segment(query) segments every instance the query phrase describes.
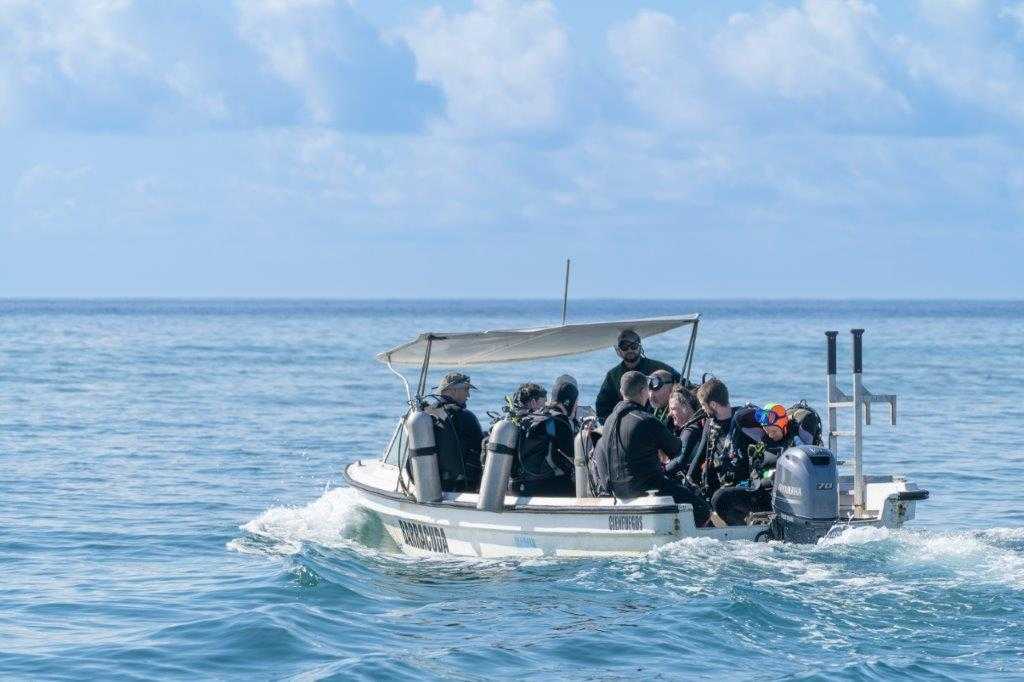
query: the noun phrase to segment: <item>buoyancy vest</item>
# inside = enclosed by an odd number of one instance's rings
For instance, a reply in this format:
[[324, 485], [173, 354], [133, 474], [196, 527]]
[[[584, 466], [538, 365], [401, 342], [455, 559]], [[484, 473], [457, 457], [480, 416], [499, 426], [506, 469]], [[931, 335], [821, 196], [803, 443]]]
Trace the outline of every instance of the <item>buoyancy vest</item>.
[[814, 409], [809, 406], [805, 400], [801, 401], [787, 409], [790, 424], [787, 435], [792, 439], [793, 444], [822, 445], [823, 439], [823, 429], [821, 417]]
[[[548, 409], [541, 412], [522, 415], [519, 420], [520, 432], [517, 461], [514, 466], [513, 479], [522, 482], [531, 482], [569, 475], [573, 468], [572, 437], [574, 430], [573, 425], [569, 418], [557, 410]], [[568, 440], [568, 443], [560, 443], [559, 440]]]
[[443, 484], [458, 481], [466, 481], [468, 478], [463, 457], [463, 450], [458, 431], [455, 425], [453, 417], [454, 412], [462, 408], [454, 403], [442, 403], [424, 410], [432, 417], [435, 443], [437, 451], [439, 472]]
[[625, 460], [626, 448], [621, 436], [621, 421], [632, 412], [644, 411], [643, 407], [631, 401], [620, 410], [612, 412], [604, 425], [601, 437], [594, 451], [590, 464], [592, 479], [597, 482], [598, 492], [602, 494], [611, 495], [613, 482], [626, 476], [627, 472]]

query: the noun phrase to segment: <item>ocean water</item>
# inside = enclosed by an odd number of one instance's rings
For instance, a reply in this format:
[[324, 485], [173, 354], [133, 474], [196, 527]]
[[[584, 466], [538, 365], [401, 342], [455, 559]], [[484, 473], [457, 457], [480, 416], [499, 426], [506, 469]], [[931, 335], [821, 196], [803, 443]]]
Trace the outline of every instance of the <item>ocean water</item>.
[[[865, 440], [868, 472], [905, 474], [933, 493], [905, 531], [852, 531], [813, 547], [684, 540], [639, 558], [507, 561], [409, 558], [395, 552], [376, 519], [358, 510], [340, 475], [346, 462], [379, 454], [404, 404], [402, 385], [372, 355], [424, 331], [516, 327], [558, 322], [561, 302], [117, 301], [0, 301], [0, 677], [39, 679], [495, 679], [541, 675], [556, 679], [1024, 679], [1024, 444], [1024, 302], [571, 302], [571, 321], [703, 312], [694, 370], [726, 379], [736, 402], [808, 400], [820, 407], [824, 396], [824, 329], [840, 329], [840, 384], [849, 390], [849, 327], [865, 326], [865, 384], [874, 391], [900, 393], [900, 424], [893, 430], [879, 417]], [[548, 382], [565, 370], [577, 375], [589, 403], [614, 356], [610, 350], [573, 358], [472, 370], [479, 391], [470, 404], [482, 416], [521, 380]], [[678, 365], [684, 339], [678, 332], [648, 341], [648, 354]]]

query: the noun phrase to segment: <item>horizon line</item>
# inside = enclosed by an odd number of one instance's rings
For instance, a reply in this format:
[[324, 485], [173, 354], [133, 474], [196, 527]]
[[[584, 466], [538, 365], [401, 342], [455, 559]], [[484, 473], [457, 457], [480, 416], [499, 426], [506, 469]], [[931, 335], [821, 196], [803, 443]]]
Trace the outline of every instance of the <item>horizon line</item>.
[[[0, 302], [173, 302], [177, 301], [204, 302], [258, 302], [396, 302], [447, 302], [454, 301], [477, 302], [514, 302], [561, 303], [562, 298], [524, 297], [410, 297], [402, 296], [380, 297], [350, 297], [311, 295], [291, 296], [212, 295], [166, 296], [122, 296], [118, 295], [100, 296], [0, 296]], [[796, 296], [792, 297], [698, 297], [686, 298], [648, 297], [634, 298], [612, 297], [590, 297], [570, 298], [568, 302], [684, 302], [695, 301], [718, 302], [879, 302], [1024, 303], [1024, 296], [1013, 298], [967, 297], [956, 298], [898, 297], [817, 297]]]

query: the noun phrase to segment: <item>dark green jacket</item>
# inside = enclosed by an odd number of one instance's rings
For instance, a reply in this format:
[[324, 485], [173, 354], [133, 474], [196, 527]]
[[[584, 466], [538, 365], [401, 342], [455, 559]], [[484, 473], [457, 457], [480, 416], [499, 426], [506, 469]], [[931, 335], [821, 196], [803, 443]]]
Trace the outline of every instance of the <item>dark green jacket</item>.
[[622, 361], [608, 371], [595, 402], [595, 410], [598, 418], [603, 423], [622, 399], [620, 392], [620, 384], [623, 374], [631, 369], [649, 375], [658, 370], [668, 370], [672, 375], [674, 380], [678, 380], [680, 376], [678, 372], [665, 363], [645, 357], [641, 357], [636, 367], [628, 369]]

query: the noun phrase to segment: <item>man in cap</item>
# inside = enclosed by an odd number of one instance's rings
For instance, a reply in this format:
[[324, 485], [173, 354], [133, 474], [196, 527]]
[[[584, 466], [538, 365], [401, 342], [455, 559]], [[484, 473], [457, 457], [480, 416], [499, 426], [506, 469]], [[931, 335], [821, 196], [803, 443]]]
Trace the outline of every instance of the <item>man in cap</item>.
[[678, 381], [680, 375], [667, 364], [646, 357], [643, 352], [640, 336], [632, 329], [625, 329], [618, 336], [615, 351], [622, 361], [608, 371], [595, 402], [595, 410], [598, 418], [603, 424], [620, 400], [620, 383], [623, 375], [629, 371], [637, 371], [649, 376], [658, 370], [664, 370], [670, 373], [673, 382]]
[[573, 480], [574, 468], [573, 460], [575, 428], [573, 418], [580, 390], [576, 381], [571, 375], [561, 375], [554, 382], [550, 394], [551, 399], [544, 407], [523, 417], [520, 423], [524, 430], [518, 459], [509, 486], [512, 492], [525, 495], [556, 496], [573, 496], [575, 492]]
[[451, 372], [444, 376], [437, 387], [439, 392], [435, 403], [427, 410], [435, 418], [435, 440], [438, 451], [439, 466], [443, 489], [451, 491], [478, 491], [482, 470], [480, 455], [483, 436], [480, 424], [474, 413], [466, 408], [471, 390], [476, 389], [468, 375], [458, 372]]

